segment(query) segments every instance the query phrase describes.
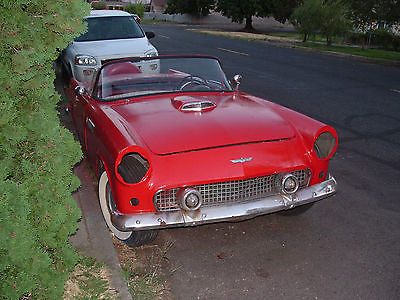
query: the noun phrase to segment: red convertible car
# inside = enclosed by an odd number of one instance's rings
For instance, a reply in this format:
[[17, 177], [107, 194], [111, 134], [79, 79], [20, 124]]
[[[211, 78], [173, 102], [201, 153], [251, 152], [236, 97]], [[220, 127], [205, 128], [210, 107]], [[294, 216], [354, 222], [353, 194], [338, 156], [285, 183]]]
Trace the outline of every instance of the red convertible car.
[[314, 202], [332, 195], [336, 192], [336, 181], [328, 172], [329, 161], [336, 151], [338, 136], [333, 128], [289, 109], [251, 95], [238, 91], [241, 76], [236, 75], [231, 85], [221, 68], [220, 61], [216, 57], [194, 55], [190, 56], [164, 56], [123, 59], [104, 63], [91, 82], [83, 83], [72, 80], [69, 91], [70, 101], [69, 108], [83, 147], [90, 163], [98, 176], [99, 201], [105, 221], [116, 237], [130, 246], [137, 246], [155, 239], [158, 229], [180, 226], [190, 226], [215, 222], [241, 220], [279, 211], [285, 211], [297, 214], [309, 208]]

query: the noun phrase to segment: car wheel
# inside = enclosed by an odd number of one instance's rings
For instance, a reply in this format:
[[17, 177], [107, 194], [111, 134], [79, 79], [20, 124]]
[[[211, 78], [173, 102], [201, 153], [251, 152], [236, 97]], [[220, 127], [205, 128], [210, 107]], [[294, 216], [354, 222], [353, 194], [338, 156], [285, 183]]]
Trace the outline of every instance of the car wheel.
[[131, 247], [136, 247], [144, 244], [149, 243], [155, 239], [159, 231], [153, 230], [129, 231], [127, 232], [118, 230], [111, 222], [111, 216], [110, 211], [115, 209], [116, 207], [108, 179], [107, 173], [103, 171], [100, 176], [98, 188], [99, 194], [99, 200], [103, 216], [106, 223], [108, 227], [115, 237], [127, 245]]
[[314, 204], [314, 202], [306, 204], [287, 210], [284, 210], [279, 212], [280, 215], [285, 216], [297, 216], [302, 214], [309, 210]]

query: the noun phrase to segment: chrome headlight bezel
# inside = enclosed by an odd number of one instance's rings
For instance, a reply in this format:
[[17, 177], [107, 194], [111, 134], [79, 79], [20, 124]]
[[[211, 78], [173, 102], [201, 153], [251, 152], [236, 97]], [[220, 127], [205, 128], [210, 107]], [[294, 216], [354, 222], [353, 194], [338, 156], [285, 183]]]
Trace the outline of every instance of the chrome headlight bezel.
[[[203, 198], [200, 192], [197, 190], [193, 188], [181, 188], [177, 193], [177, 200], [181, 209], [185, 210], [186, 211], [194, 211], [199, 209], [203, 202]], [[191, 197], [195, 198], [195, 200], [191, 202]]]
[[298, 178], [294, 175], [290, 173], [288, 173], [283, 176], [282, 177], [280, 187], [281, 185], [281, 192], [287, 195], [291, 195], [297, 192], [300, 187], [300, 184]]
[[326, 159], [330, 158], [333, 154], [336, 146], [337, 144], [337, 139], [332, 133], [328, 131], [325, 131], [320, 134], [319, 135], [315, 141], [313, 146], [316, 156], [321, 159]]
[[131, 184], [136, 184], [142, 181], [146, 176], [149, 171], [150, 167], [149, 161], [145, 158], [139, 153], [135, 152], [131, 152], [124, 155], [116, 168], [117, 176], [122, 179], [124, 183]]
[[95, 66], [97, 65], [97, 61], [96, 58], [90, 55], [79, 55], [75, 56], [75, 61], [74, 59], [75, 65], [86, 66]]

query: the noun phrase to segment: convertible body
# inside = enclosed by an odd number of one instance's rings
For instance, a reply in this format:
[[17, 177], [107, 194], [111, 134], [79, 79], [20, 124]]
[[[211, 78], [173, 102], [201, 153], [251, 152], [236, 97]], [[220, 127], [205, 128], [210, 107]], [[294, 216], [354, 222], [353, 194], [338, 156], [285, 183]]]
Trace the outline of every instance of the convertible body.
[[[248, 218], [283, 210], [296, 210], [300, 206], [331, 196], [336, 192], [336, 181], [328, 172], [329, 161], [337, 149], [337, 134], [333, 128], [301, 114], [263, 99], [241, 92], [228, 82], [216, 58], [204, 56], [158, 57], [125, 59], [103, 65], [91, 83], [85, 85], [72, 79], [70, 91], [70, 111], [84, 149], [91, 164], [99, 177], [99, 196], [103, 214], [108, 226], [118, 238], [134, 246], [150, 239], [150, 230], [176, 226], [188, 226], [214, 222]], [[151, 63], [157, 66], [157, 71], [143, 72], [140, 66]], [[142, 237], [132, 242], [133, 235]]]

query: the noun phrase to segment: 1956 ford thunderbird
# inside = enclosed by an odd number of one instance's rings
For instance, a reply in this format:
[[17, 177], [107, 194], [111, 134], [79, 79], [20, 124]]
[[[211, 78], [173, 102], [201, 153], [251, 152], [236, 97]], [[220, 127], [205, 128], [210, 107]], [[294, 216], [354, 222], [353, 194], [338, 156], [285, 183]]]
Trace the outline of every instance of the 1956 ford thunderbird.
[[69, 91], [70, 101], [69, 108], [83, 147], [90, 163], [98, 176], [99, 201], [105, 221], [116, 237], [130, 246], [137, 246], [155, 239], [157, 229], [180, 226], [190, 226], [215, 222], [248, 219], [259, 215], [282, 211], [297, 214], [309, 208], [314, 202], [332, 195], [336, 192], [336, 181], [328, 172], [329, 161], [336, 151], [338, 136], [333, 128], [289, 109], [260, 98], [239, 91], [240, 75], [235, 76], [231, 84], [227, 79], [217, 58], [208, 56], [193, 55], [189, 56], [164, 56], [123, 59], [106, 63], [98, 70], [91, 82], [82, 83], [72, 79]]

